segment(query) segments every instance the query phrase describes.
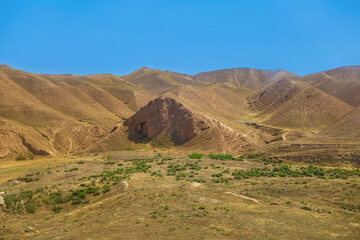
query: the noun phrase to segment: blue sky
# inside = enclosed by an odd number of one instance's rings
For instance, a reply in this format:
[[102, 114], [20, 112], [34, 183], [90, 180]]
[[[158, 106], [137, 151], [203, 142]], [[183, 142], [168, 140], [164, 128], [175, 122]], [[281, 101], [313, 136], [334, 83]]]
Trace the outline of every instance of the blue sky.
[[159, 69], [193, 74], [204, 71], [238, 67], [249, 67], [263, 69], [283, 69], [302, 75], [342, 66], [360, 64], [360, 1], [354, 0], [220, 0], [145, 1], [139, 0], [130, 1], [92, 0], [1, 0], [0, 17], [0, 63], [7, 64], [22, 70], [39, 73], [72, 73], [77, 74], [110, 73], [124, 75], [144, 66]]

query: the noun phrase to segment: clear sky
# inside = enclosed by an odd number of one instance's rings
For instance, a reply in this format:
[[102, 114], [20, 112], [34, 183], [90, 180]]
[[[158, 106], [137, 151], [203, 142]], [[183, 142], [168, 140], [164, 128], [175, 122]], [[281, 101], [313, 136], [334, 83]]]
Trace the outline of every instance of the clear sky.
[[129, 0], [125, 1], [105, 0], [0, 0], [0, 63], [7, 64], [15, 68], [36, 73], [72, 73], [77, 74], [110, 73], [124, 75], [144, 66], [157, 69], [174, 71], [192, 74], [204, 71], [238, 67], [247, 67], [263, 69], [283, 69], [302, 75], [347, 65], [360, 65], [360, 0], [183, 0], [179, 1], [171, 0]]

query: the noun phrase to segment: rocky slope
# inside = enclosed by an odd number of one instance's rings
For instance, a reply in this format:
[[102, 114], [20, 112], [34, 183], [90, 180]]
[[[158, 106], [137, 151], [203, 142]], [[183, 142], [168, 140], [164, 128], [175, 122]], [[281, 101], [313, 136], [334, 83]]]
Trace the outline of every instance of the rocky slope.
[[210, 127], [208, 120], [200, 115], [193, 113], [182, 105], [182, 104], [173, 99], [166, 97], [161, 97], [151, 101], [137, 113], [126, 121], [124, 124], [129, 127], [128, 129], [130, 136], [134, 136], [138, 135], [150, 139], [157, 138], [161, 138], [167, 135], [170, 135], [181, 143], [188, 141], [197, 136]]
[[182, 104], [174, 99], [167, 97], [159, 97], [149, 102], [146, 106], [141, 109], [133, 116], [123, 123], [128, 127], [129, 137], [135, 141], [140, 139], [155, 140], [161, 140], [167, 137], [175, 145], [182, 145], [190, 148], [195, 146], [199, 150], [208, 150], [211, 145], [216, 142], [215, 146], [218, 151], [223, 152], [238, 152], [250, 148], [250, 142], [247, 142], [244, 136], [216, 120], [191, 111]]

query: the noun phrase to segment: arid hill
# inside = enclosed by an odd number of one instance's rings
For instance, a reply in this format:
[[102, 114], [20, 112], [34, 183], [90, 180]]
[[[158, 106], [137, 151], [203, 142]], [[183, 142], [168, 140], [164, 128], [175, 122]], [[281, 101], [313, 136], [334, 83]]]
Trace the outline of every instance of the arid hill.
[[1, 118], [0, 133], [0, 159], [12, 153], [30, 153], [40, 155], [63, 153], [71, 153], [83, 151], [107, 136], [117, 123], [122, 122], [133, 114], [154, 97], [150, 93], [125, 81], [120, 77], [108, 74], [104, 75], [79, 76], [69, 75], [55, 75], [33, 74], [3, 66], [0, 70], [0, 114]]
[[194, 114], [180, 103], [173, 99], [166, 97], [160, 97], [151, 101], [137, 113], [126, 121], [124, 124], [129, 127], [128, 130], [130, 134], [130, 137], [141, 137], [149, 139], [153, 139], [155, 138], [159, 139], [167, 136], [171, 136], [172, 140], [181, 144], [186, 142], [201, 134], [206, 129], [210, 128], [210, 124], [206, 118], [198, 114]]
[[348, 66], [346, 67], [342, 67], [322, 72], [312, 74], [304, 76], [302, 80], [319, 89], [348, 103], [353, 106], [360, 106], [360, 66]]
[[165, 71], [158, 70], [154, 70], [144, 67], [130, 74], [122, 77], [127, 81], [136, 85], [151, 92], [156, 94], [160, 94], [164, 92], [177, 86], [180, 86], [186, 84], [193, 84], [194, 80], [189, 77], [188, 75]]
[[205, 87], [199, 87], [187, 85], [175, 88], [165, 93], [164, 95], [174, 98], [183, 103], [189, 108], [193, 110], [218, 119], [230, 119], [234, 120], [239, 118], [241, 116], [247, 115], [247, 103], [245, 95], [241, 95], [236, 92], [236, 89], [221, 85], [222, 84], [216, 84], [211, 86]]
[[337, 141], [343, 140], [347, 140], [348, 142], [355, 143], [360, 143], [360, 105], [350, 112], [335, 121], [335, 122], [331, 124], [320, 133], [319, 136], [323, 137], [330, 138]]
[[[215, 152], [243, 152], [275, 142], [307, 137], [319, 132], [330, 139], [341, 138], [350, 136], [357, 140], [357, 129], [358, 109], [354, 109], [358, 96], [356, 87], [359, 82], [359, 66], [346, 67], [306, 76], [302, 78], [284, 70], [261, 70], [246, 68], [228, 69], [190, 75], [144, 68], [122, 77], [111, 74], [99, 74], [84, 76], [68, 74], [34, 74], [14, 69], [6, 65], [0, 65], [0, 158], [13, 157], [20, 154], [51, 155], [136, 149], [154, 149], [160, 147], [168, 147], [184, 150]], [[326, 83], [317, 85], [318, 75], [326, 78]]]
[[229, 69], [213, 71], [201, 73], [194, 75], [193, 78], [198, 82], [207, 84], [226, 83], [238, 88], [253, 89], [251, 90], [257, 89], [264, 86], [269, 83], [274, 82], [286, 78], [297, 78], [298, 76], [292, 73], [288, 72], [284, 70], [263, 70], [248, 68], [236, 68], [232, 69]]
[[[207, 150], [212, 145], [222, 152], [229, 152], [249, 150], [249, 143], [246, 143], [246, 139], [242, 135], [216, 120], [191, 111], [182, 104], [174, 99], [167, 97], [160, 97], [151, 101], [133, 116], [123, 123], [128, 127], [129, 138], [135, 141], [140, 140], [150, 140], [154, 143], [179, 146], [186, 144], [189, 147], [194, 144], [200, 150]], [[225, 141], [226, 136], [228, 139]]]
[[351, 111], [353, 107], [336, 98], [325, 93], [303, 82], [292, 80], [280, 80], [258, 91], [258, 93], [249, 98], [250, 107], [257, 113], [256, 117], [259, 118], [262, 123], [272, 126], [299, 129], [321, 129], [332, 123], [336, 119]]

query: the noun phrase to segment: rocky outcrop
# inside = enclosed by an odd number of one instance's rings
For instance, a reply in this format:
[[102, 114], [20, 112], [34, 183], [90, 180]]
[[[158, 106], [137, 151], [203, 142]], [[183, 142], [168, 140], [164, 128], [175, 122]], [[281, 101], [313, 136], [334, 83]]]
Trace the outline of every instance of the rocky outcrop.
[[180, 144], [188, 141], [197, 136], [210, 127], [211, 124], [209, 120], [203, 116], [192, 112], [179, 102], [174, 99], [167, 97], [159, 97], [149, 102], [146, 106], [142, 108], [134, 115], [132, 117], [125, 121], [124, 125], [128, 127], [129, 136], [134, 138], [141, 137], [149, 139], [160, 138], [169, 135]]

